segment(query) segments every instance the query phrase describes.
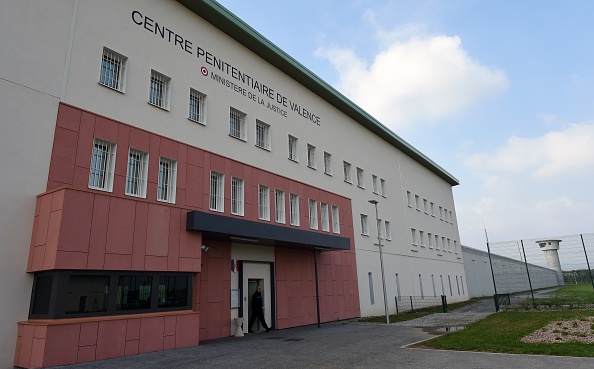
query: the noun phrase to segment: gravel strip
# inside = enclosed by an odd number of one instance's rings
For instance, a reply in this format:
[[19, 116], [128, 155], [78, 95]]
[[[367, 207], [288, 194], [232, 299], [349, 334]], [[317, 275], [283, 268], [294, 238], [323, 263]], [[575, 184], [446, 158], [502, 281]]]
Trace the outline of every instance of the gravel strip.
[[468, 325], [472, 323], [483, 319], [493, 313], [476, 313], [470, 312], [458, 313], [452, 312], [450, 313], [438, 313], [402, 322], [394, 323], [394, 325], [404, 326], [425, 327], [459, 327]]

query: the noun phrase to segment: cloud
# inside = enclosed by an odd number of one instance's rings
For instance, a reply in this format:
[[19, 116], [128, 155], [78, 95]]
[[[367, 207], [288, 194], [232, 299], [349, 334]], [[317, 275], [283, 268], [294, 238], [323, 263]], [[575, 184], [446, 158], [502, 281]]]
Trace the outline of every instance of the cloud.
[[338, 89], [393, 130], [422, 123], [436, 122], [460, 113], [482, 100], [505, 90], [508, 86], [507, 77], [502, 70], [485, 66], [472, 59], [463, 48], [460, 37], [440, 35], [429, 36], [424, 34], [423, 27], [419, 25], [406, 25], [389, 32], [378, 29], [375, 35], [382, 45], [382, 50], [374, 56], [371, 63], [358, 56], [353, 49], [341, 47], [318, 48], [316, 55], [329, 61], [339, 73]]
[[588, 173], [594, 165], [594, 123], [568, 124], [563, 130], [551, 131], [539, 137], [525, 138], [514, 136], [508, 139], [506, 144], [493, 152], [475, 154], [469, 157], [466, 161], [467, 166], [476, 170], [491, 172], [526, 173], [535, 178], [544, 178], [565, 175], [578, 175]]

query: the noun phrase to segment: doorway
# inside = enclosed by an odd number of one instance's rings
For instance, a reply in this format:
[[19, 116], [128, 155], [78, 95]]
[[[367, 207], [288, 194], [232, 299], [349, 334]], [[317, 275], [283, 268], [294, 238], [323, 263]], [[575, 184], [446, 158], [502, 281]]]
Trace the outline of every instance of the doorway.
[[[252, 297], [256, 290], [256, 286], [263, 286], [265, 280], [261, 279], [248, 279], [248, 317], [247, 315], [249, 325], [249, 319], [252, 313]], [[262, 330], [262, 325], [257, 318], [255, 322], [251, 328], [254, 332]], [[266, 301], [266, 294], [264, 290], [262, 290], [262, 296], [264, 305]]]
[[[262, 288], [262, 297], [264, 309], [264, 317], [267, 324], [270, 328], [275, 329], [276, 324], [275, 319], [275, 302], [274, 279], [273, 272], [274, 270], [273, 263], [267, 262], [253, 262], [243, 261], [241, 265], [241, 275], [240, 284], [242, 300], [241, 312], [244, 319], [243, 329], [246, 334], [248, 331], [249, 319], [251, 315], [251, 299], [258, 285]], [[257, 319], [252, 328], [254, 332], [263, 330], [263, 328]]]

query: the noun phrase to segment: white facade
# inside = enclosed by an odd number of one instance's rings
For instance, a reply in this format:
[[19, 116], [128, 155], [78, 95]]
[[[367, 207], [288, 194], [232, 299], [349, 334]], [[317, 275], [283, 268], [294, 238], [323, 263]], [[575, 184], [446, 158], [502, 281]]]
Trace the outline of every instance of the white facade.
[[[451, 186], [457, 184], [457, 180], [378, 123], [373, 132], [346, 114], [344, 108], [335, 106], [176, 1], [118, 1], [65, 0], [57, 2], [2, 1], [0, 16], [0, 44], [4, 46], [0, 58], [0, 103], [2, 134], [0, 138], [0, 169], [4, 174], [0, 203], [0, 269], [2, 274], [0, 310], [0, 368], [12, 367], [18, 321], [27, 320], [33, 278], [26, 271], [36, 199], [46, 189], [58, 104], [63, 102], [265, 170], [351, 199], [361, 315], [381, 315], [384, 311], [376, 227], [375, 210], [368, 200], [377, 200], [383, 236], [382, 240], [389, 311], [395, 313], [394, 298], [399, 290], [401, 295], [429, 296], [442, 293], [452, 302], [468, 299], [469, 290], [448, 286], [448, 279], [467, 287]], [[98, 83], [104, 47], [125, 57], [125, 92], [119, 92]], [[169, 77], [167, 110], [148, 104], [151, 70]], [[188, 99], [191, 88], [207, 96], [205, 125], [188, 120]], [[274, 91], [268, 93], [238, 81], [229, 70], [218, 70], [211, 57], [220, 59]], [[229, 107], [246, 113], [245, 140], [229, 136]], [[270, 125], [270, 150], [256, 147], [256, 119]], [[297, 137], [298, 161], [288, 159], [288, 136]], [[308, 145], [315, 146], [315, 169], [308, 165]], [[326, 94], [342, 97], [351, 111], [361, 110], [329, 87]], [[306, 117], [291, 109], [293, 103], [314, 114]], [[211, 77], [214, 72], [234, 84], [223, 84]], [[350, 163], [350, 183], [345, 180], [344, 162]], [[374, 304], [370, 303], [369, 272], [373, 283]], [[155, 32], [156, 24], [167, 29], [164, 37]], [[361, 228], [361, 215], [367, 215], [367, 232]], [[201, 67], [208, 68], [208, 77], [201, 74]], [[440, 278], [446, 281], [445, 292], [441, 289]], [[363, 112], [368, 124], [375, 121]], [[363, 181], [358, 183], [358, 168]]]

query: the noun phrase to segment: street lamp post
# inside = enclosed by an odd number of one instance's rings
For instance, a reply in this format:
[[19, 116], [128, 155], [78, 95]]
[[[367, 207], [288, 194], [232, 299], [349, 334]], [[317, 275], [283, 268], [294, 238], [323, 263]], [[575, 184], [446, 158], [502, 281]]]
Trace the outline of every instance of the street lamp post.
[[385, 278], [384, 267], [383, 259], [382, 248], [380, 233], [380, 224], [378, 214], [378, 210], [377, 206], [378, 202], [376, 199], [367, 201], [375, 206], [376, 220], [378, 239], [379, 250], [382, 282], [384, 302], [386, 320], [386, 324], [390, 324], [388, 307]]

